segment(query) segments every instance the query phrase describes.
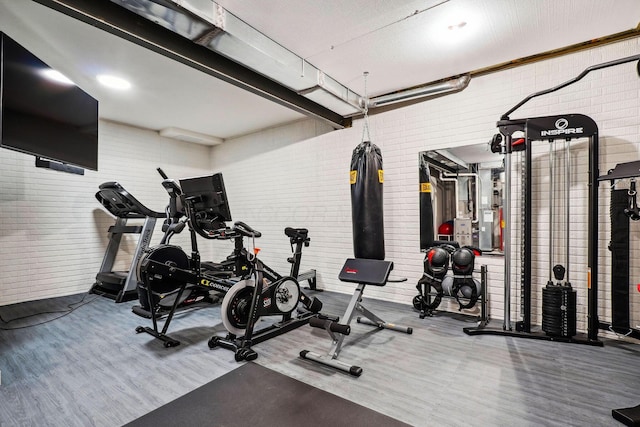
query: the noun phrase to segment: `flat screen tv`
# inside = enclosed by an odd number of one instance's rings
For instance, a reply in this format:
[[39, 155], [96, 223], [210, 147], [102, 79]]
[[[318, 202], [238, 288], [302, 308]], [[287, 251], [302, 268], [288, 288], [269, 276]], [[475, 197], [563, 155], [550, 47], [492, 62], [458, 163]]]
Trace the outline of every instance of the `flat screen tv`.
[[62, 83], [46, 77], [46, 70], [52, 70], [49, 66], [5, 34], [0, 32], [0, 147], [15, 150], [47, 159], [62, 163], [92, 170], [98, 170], [98, 101], [70, 82]]

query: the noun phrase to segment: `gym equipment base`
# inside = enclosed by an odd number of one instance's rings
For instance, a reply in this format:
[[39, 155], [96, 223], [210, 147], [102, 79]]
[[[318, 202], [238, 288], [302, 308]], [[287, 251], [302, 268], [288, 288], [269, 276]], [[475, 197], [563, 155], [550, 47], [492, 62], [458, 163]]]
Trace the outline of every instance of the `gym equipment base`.
[[618, 335], [628, 336], [628, 337], [640, 340], [640, 330], [636, 328], [629, 328], [625, 331], [616, 332], [613, 328], [612, 324], [608, 322], [599, 322], [599, 329], [615, 333]]
[[483, 319], [481, 315], [470, 313], [465, 312], [461, 310], [455, 311], [432, 309], [434, 310], [419, 310], [419, 318], [422, 319], [433, 317], [444, 316], [449, 316], [456, 319], [456, 316], [465, 317], [464, 322], [467, 323], [474, 323], [477, 325], [473, 328], [480, 329], [485, 329], [491, 320], [490, 318]]
[[235, 360], [239, 362], [245, 360], [249, 361], [254, 360], [258, 357], [257, 353], [251, 348], [252, 345], [257, 344], [288, 332], [307, 324], [309, 320], [315, 313], [308, 312], [287, 320], [278, 322], [253, 332], [251, 338], [238, 337], [230, 333], [225, 337], [215, 336], [208, 341], [209, 348], [221, 347], [225, 349], [235, 352]]
[[141, 333], [145, 332], [151, 335], [160, 340], [164, 343], [164, 347], [168, 348], [173, 347], [180, 345], [180, 341], [176, 340], [161, 332], [156, 331], [150, 327], [139, 326], [135, 328], [136, 333]]
[[[125, 291], [123, 288], [124, 284], [124, 280], [122, 280], [119, 287], [115, 287], [109, 283], [104, 283], [96, 282], [92, 287], [89, 292], [97, 295], [111, 299], [117, 302], [124, 302], [133, 301], [138, 299], [138, 295], [137, 290], [131, 290]], [[111, 275], [116, 275], [112, 271]]]
[[393, 268], [393, 263], [389, 261], [370, 259], [359, 259], [347, 259], [339, 276], [340, 281], [354, 283], [359, 283], [346, 309], [343, 319], [343, 323], [338, 323], [338, 319], [322, 318], [318, 316], [313, 317], [308, 321], [311, 327], [325, 329], [332, 339], [332, 345], [327, 354], [321, 354], [305, 350], [300, 351], [300, 357], [350, 374], [356, 377], [360, 376], [364, 370], [360, 367], [337, 360], [339, 356], [345, 337], [351, 333], [350, 324], [356, 312], [361, 314], [365, 317], [357, 317], [357, 323], [366, 324], [381, 329], [388, 329], [412, 335], [413, 329], [410, 327], [402, 326], [386, 322], [361, 304], [364, 289], [366, 285], [385, 286], [390, 273]]
[[495, 335], [544, 340], [578, 344], [582, 344], [603, 347], [603, 342], [599, 340], [589, 340], [586, 334], [579, 333], [572, 337], [549, 336], [544, 331], [535, 331], [527, 332], [515, 330], [506, 330], [502, 327], [494, 326], [482, 326], [478, 327], [471, 327], [463, 328], [464, 333], [468, 335]]

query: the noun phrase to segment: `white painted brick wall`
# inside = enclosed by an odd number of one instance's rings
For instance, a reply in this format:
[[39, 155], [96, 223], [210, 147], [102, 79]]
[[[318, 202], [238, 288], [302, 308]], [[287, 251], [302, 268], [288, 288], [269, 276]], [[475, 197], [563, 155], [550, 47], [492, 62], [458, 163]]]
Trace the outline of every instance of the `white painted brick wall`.
[[[99, 131], [99, 172], [85, 170], [84, 177], [34, 167], [34, 157], [5, 149], [0, 150], [0, 296], [0, 305], [77, 293], [89, 290], [99, 269], [108, 239], [107, 228], [114, 223], [113, 217], [99, 205], [94, 196], [100, 183], [107, 181], [118, 181], [132, 194], [151, 209], [163, 210], [169, 199], [161, 184], [162, 179], [155, 169], [161, 166], [171, 178], [210, 174], [209, 147], [180, 142], [160, 137], [156, 132], [101, 121]], [[127, 269], [138, 238], [129, 234], [123, 240], [115, 269]], [[188, 250], [188, 232], [173, 240]], [[160, 219], [151, 243], [157, 243], [161, 236]], [[202, 246], [205, 256], [210, 256], [210, 244]]]
[[[288, 244], [282, 231], [287, 226], [308, 227], [312, 245], [303, 252], [303, 268], [317, 268], [320, 288], [351, 294], [354, 286], [337, 281], [337, 275], [346, 257], [352, 257], [351, 214], [348, 172], [352, 150], [361, 140], [363, 123], [360, 119], [349, 129], [339, 130], [300, 142], [280, 145], [275, 149], [254, 155], [251, 147], [275, 139], [288, 140], [287, 128], [243, 137], [214, 148], [212, 152], [213, 169], [223, 171], [234, 219], [245, 221], [264, 233], [257, 244], [262, 247], [261, 258], [280, 271], [287, 271]], [[419, 250], [418, 185], [418, 151], [488, 142], [496, 130], [496, 122], [502, 114], [529, 94], [555, 86], [576, 76], [588, 66], [640, 53], [639, 40], [630, 40], [473, 79], [465, 91], [370, 117], [371, 140], [382, 149], [385, 172], [384, 200], [386, 258], [395, 262], [394, 277], [408, 277], [408, 282], [390, 283], [385, 287], [366, 289], [367, 296], [409, 304], [416, 293], [415, 284], [422, 274], [422, 256]], [[578, 83], [555, 93], [534, 99], [511, 116], [513, 118], [575, 113], [590, 115], [598, 124], [601, 138], [601, 175], [617, 163], [639, 159], [640, 103], [640, 84], [634, 62], [590, 74]], [[580, 329], [584, 328], [586, 296], [585, 265], [581, 252], [586, 252], [586, 216], [577, 214], [586, 207], [586, 186], [576, 185], [576, 193], [572, 198], [572, 238], [571, 279], [578, 292]], [[600, 190], [600, 245], [602, 256], [600, 271], [600, 317], [610, 319], [608, 252], [606, 248], [609, 237], [608, 186], [604, 184]], [[490, 312], [492, 317], [503, 318], [503, 261], [496, 257], [481, 257], [477, 262], [489, 265]], [[546, 193], [544, 173], [540, 172], [534, 207], [541, 223], [536, 235], [544, 235]], [[548, 276], [547, 261], [538, 261], [533, 293], [535, 305]], [[639, 250], [640, 224], [632, 224], [632, 247]], [[574, 154], [579, 172], [586, 167], [586, 153], [582, 150]], [[637, 291], [634, 296], [635, 323], [640, 321], [640, 302]], [[517, 316], [519, 294], [516, 289], [512, 294], [512, 315]], [[547, 238], [532, 243], [539, 253], [547, 250]], [[631, 281], [640, 281], [640, 262], [632, 270]], [[538, 324], [540, 308], [535, 307], [533, 321]]]
[[[308, 227], [312, 245], [304, 250], [302, 269], [316, 268], [321, 288], [350, 294], [353, 287], [336, 280], [345, 258], [352, 256], [351, 214], [348, 173], [353, 148], [361, 141], [363, 121], [357, 120], [352, 128], [326, 133], [327, 126], [307, 121], [242, 137], [212, 149], [159, 137], [157, 133], [102, 121], [100, 131], [100, 172], [89, 171], [82, 177], [33, 168], [34, 157], [0, 149], [0, 246], [0, 305], [85, 291], [91, 286], [107, 243], [106, 229], [114, 221], [98, 205], [93, 195], [101, 181], [117, 180], [144, 203], [155, 209], [162, 209], [168, 201], [154, 168], [162, 166], [171, 177], [181, 178], [223, 171], [234, 220], [243, 220], [264, 233], [256, 243], [262, 249], [261, 258], [281, 273], [289, 270], [290, 247], [282, 229], [287, 226]], [[496, 131], [495, 124], [501, 115], [527, 95], [571, 79], [588, 66], [639, 53], [639, 40], [630, 40], [473, 79], [465, 91], [370, 117], [372, 141], [383, 151], [385, 171], [385, 240], [387, 259], [395, 261], [394, 277], [406, 277], [409, 281], [366, 290], [367, 296], [409, 304], [416, 293], [415, 284], [422, 273], [422, 255], [419, 251], [418, 188], [418, 151], [488, 142]], [[514, 114], [512, 118], [573, 113], [588, 114], [599, 124], [601, 139], [601, 175], [617, 163], [639, 159], [640, 85], [634, 62], [590, 74], [574, 86], [533, 100]], [[609, 288], [610, 261], [606, 245], [609, 238], [608, 185], [600, 186], [600, 246], [603, 259], [600, 265], [600, 317], [610, 319]], [[493, 317], [503, 318], [503, 263], [499, 257], [482, 257], [477, 262], [489, 265], [490, 312]], [[203, 259], [221, 259], [231, 251], [230, 242], [202, 242]], [[572, 276], [582, 311], [587, 297], [578, 254], [574, 255]], [[586, 250], [586, 218], [572, 220], [576, 230], [571, 249]], [[541, 262], [539, 272], [534, 295], [539, 295], [547, 277], [546, 262]], [[128, 238], [118, 266], [125, 267], [136, 243]], [[640, 224], [632, 223], [632, 249], [640, 250]], [[640, 312], [640, 293], [633, 293], [633, 313]], [[640, 282], [640, 265], [633, 265], [631, 282]], [[544, 195], [537, 204], [540, 221], [544, 222]], [[187, 233], [173, 241], [187, 248]], [[539, 251], [545, 251], [546, 242], [532, 242]], [[514, 291], [512, 308], [516, 311], [518, 294]], [[298, 143], [303, 135], [318, 135]], [[640, 314], [635, 314], [634, 323], [640, 322]]]

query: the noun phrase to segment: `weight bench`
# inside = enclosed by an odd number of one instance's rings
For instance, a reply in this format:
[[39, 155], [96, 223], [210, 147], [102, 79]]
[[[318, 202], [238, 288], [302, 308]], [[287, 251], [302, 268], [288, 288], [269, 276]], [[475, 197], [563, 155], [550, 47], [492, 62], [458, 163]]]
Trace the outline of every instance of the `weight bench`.
[[375, 326], [379, 329], [389, 329], [412, 334], [412, 328], [397, 325], [385, 322], [361, 304], [363, 292], [366, 285], [384, 286], [394, 265], [390, 261], [367, 259], [357, 259], [349, 258], [345, 263], [339, 275], [339, 279], [344, 282], [358, 283], [357, 287], [342, 318], [344, 323], [321, 317], [312, 317], [308, 324], [313, 327], [326, 329], [333, 341], [331, 348], [325, 356], [306, 350], [300, 352], [300, 358], [311, 360], [346, 372], [359, 378], [363, 371], [361, 367], [345, 363], [337, 360], [345, 337], [351, 333], [350, 324], [356, 311], [366, 318], [358, 317], [356, 322]]

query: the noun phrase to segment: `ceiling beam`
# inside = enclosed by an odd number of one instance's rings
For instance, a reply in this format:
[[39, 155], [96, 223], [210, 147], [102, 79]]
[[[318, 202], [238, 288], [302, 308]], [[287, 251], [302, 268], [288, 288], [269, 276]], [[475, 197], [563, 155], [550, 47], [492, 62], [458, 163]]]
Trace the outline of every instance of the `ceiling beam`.
[[174, 33], [108, 0], [33, 0], [38, 3], [146, 48], [269, 100], [303, 114], [327, 122], [334, 128], [351, 127], [351, 118], [342, 116], [253, 71], [223, 56]]

